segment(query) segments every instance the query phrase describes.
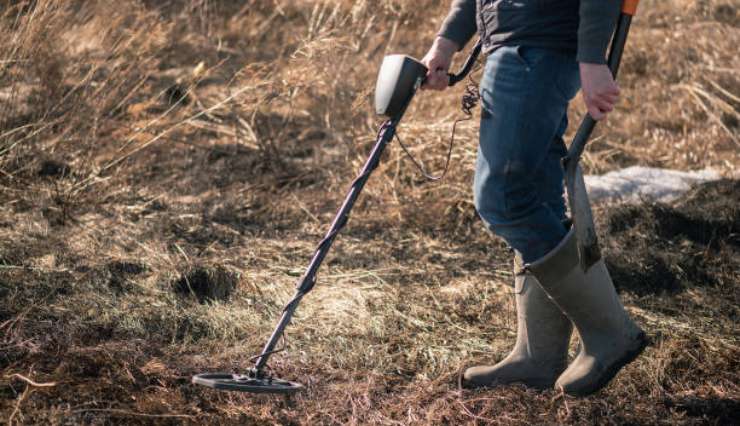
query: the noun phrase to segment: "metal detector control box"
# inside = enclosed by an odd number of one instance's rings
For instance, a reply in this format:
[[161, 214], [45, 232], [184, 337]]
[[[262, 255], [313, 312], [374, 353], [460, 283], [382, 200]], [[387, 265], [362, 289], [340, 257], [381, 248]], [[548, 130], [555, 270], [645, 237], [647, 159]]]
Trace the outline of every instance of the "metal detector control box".
[[386, 116], [390, 118], [398, 118], [402, 113], [410, 100], [423, 81], [427, 73], [427, 69], [421, 62], [407, 55], [387, 55], [383, 61], [378, 74], [375, 91], [375, 109], [377, 114]]

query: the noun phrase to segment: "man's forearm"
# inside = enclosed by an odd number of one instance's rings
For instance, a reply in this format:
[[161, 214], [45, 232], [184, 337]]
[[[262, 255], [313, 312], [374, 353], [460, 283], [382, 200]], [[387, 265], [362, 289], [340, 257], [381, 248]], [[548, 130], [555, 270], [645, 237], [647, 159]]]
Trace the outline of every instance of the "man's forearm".
[[622, 0], [581, 0], [580, 9], [580, 16], [578, 34], [578, 46], [577, 61], [584, 63], [589, 63], [604, 64], [606, 61], [605, 57], [607, 48], [611, 39], [621, 8]]
[[476, 0], [453, 0], [450, 10], [442, 25], [441, 29], [437, 35], [448, 39], [454, 42], [458, 45], [458, 50], [462, 49], [477, 31], [476, 14]]

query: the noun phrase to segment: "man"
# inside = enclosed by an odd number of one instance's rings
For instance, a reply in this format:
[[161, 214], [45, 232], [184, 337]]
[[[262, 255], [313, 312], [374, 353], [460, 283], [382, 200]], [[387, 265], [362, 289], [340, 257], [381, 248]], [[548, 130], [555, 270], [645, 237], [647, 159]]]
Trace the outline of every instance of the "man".
[[[496, 365], [471, 367], [464, 372], [464, 383], [470, 387], [483, 387], [519, 383], [536, 388], [555, 387], [573, 395], [587, 395], [604, 387], [621, 368], [639, 355], [647, 344], [645, 334], [625, 313], [602, 259], [584, 271], [579, 264], [574, 232], [566, 219], [561, 158], [567, 153], [563, 138], [567, 125], [567, 106], [581, 87], [589, 115], [600, 121], [612, 110], [619, 97], [619, 90], [605, 62], [605, 55], [621, 6], [620, 0], [453, 0], [450, 12], [431, 48], [422, 61], [429, 69], [425, 88], [441, 90], [447, 87], [447, 73], [454, 53], [462, 49], [478, 29], [485, 52], [488, 56], [480, 85], [481, 103], [480, 139], [474, 183], [474, 195], [477, 211], [489, 229], [502, 238], [514, 249], [516, 270], [515, 287], [518, 323], [516, 344], [510, 354]], [[567, 350], [574, 324], [580, 336], [581, 344], [578, 356], [567, 366]]]

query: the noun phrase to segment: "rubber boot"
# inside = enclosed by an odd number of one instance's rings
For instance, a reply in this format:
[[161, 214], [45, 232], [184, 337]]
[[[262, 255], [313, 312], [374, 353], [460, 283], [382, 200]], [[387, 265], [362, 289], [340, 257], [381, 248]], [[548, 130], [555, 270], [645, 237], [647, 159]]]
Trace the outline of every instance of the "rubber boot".
[[557, 378], [566, 368], [568, 347], [573, 327], [571, 322], [549, 298], [532, 274], [525, 273], [518, 257], [515, 261], [515, 295], [517, 315], [517, 337], [515, 345], [510, 354], [496, 365], [471, 367], [464, 372], [463, 385], [468, 388], [489, 387], [518, 383], [537, 389], [551, 388]]
[[634, 360], [644, 349], [647, 344], [647, 336], [630, 318], [619, 299], [602, 258], [584, 272], [579, 262], [574, 230], [572, 228], [561, 243], [543, 258], [527, 266], [526, 269], [534, 274], [544, 289], [561, 309], [573, 322], [581, 338], [581, 348], [579, 354], [558, 379], [555, 385], [556, 389], [562, 388], [568, 395], [585, 396], [601, 389], [627, 364]]

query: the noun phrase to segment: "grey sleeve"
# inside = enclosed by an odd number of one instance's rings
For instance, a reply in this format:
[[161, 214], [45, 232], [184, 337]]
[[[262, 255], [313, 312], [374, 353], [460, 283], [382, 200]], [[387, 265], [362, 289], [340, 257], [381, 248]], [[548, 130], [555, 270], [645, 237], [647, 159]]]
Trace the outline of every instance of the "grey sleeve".
[[577, 58], [578, 62], [606, 64], [606, 50], [610, 41], [618, 18], [621, 10], [622, 0], [581, 0], [580, 5], [580, 17], [578, 33], [578, 47]]
[[476, 12], [476, 0], [453, 0], [448, 14], [444, 21], [440, 30], [437, 35], [456, 42], [459, 46], [461, 50], [477, 31]]

